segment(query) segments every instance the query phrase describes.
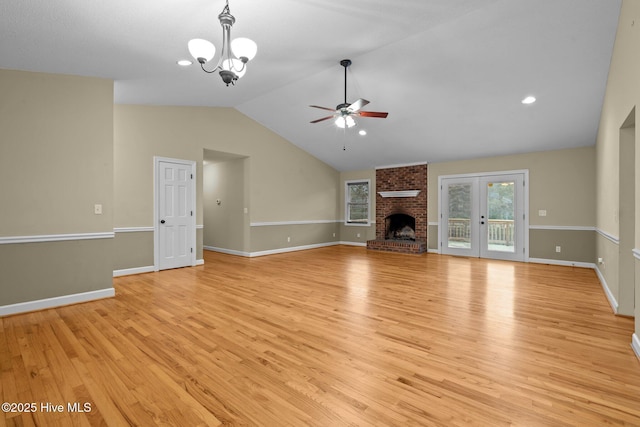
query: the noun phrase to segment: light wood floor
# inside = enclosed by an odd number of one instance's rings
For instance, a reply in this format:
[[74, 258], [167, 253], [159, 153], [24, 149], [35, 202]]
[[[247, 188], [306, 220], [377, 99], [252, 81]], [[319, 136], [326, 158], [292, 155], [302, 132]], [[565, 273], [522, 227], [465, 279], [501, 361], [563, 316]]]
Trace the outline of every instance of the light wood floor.
[[[573, 426], [640, 425], [640, 363], [630, 347], [634, 320], [613, 316], [593, 270], [430, 255], [416, 256], [367, 251], [363, 248], [341, 246], [251, 259], [205, 252], [205, 266], [114, 279], [116, 298], [3, 318], [0, 339], [1, 392], [4, 402], [37, 403], [36, 413], [5, 413], [0, 425], [132, 425], [383, 426]], [[66, 405], [74, 402], [90, 404], [90, 412], [69, 414]], [[65, 405], [62, 413], [43, 412], [40, 405], [47, 402]]]

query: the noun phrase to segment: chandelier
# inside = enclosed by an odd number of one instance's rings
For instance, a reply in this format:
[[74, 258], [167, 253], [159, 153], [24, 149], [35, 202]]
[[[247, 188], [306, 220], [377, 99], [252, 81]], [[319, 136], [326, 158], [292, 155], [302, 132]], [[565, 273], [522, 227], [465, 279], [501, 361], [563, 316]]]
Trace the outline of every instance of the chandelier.
[[212, 60], [215, 54], [216, 48], [211, 42], [203, 39], [193, 39], [188, 42], [188, 48], [191, 55], [200, 63], [202, 70], [208, 73], [213, 73], [218, 71], [223, 81], [227, 86], [232, 85], [247, 72], [247, 62], [254, 58], [257, 52], [257, 44], [248, 38], [237, 38], [231, 41], [230, 33], [232, 27], [235, 22], [235, 18], [230, 12], [228, 0], [226, 0], [226, 5], [218, 16], [218, 18], [223, 30], [223, 39], [221, 51], [221, 56], [215, 68], [211, 69], [205, 68], [205, 64]]

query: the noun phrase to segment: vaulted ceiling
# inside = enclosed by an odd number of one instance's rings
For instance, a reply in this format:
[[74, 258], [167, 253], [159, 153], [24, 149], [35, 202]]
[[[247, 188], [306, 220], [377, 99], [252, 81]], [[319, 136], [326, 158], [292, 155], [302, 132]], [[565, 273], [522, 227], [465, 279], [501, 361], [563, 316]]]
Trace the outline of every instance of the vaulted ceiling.
[[[226, 3], [222, 0], [111, 0], [106, 3], [70, 0], [3, 0], [0, 4], [0, 68], [103, 77], [115, 80], [115, 103], [233, 107], [337, 169], [354, 170], [386, 165], [443, 161], [593, 145], [596, 136], [622, 0], [314, 0], [228, 1], [236, 20], [231, 37], [249, 37], [258, 43], [258, 55], [248, 64], [248, 72], [234, 87], [225, 87], [217, 74], [207, 75], [195, 65], [180, 68], [175, 61], [190, 58], [186, 43], [194, 37], [207, 38], [220, 48], [222, 33], [217, 17]], [[309, 124], [327, 112], [309, 107], [310, 103], [333, 108], [343, 101], [343, 69], [338, 62], [346, 57], [354, 61], [348, 72], [348, 102], [362, 97], [372, 102], [364, 110], [389, 111], [388, 119], [358, 118], [356, 128], [339, 130], [331, 120]], [[520, 101], [530, 94], [538, 99], [533, 105], [523, 105]], [[366, 129], [367, 136], [359, 136], [357, 130]]]

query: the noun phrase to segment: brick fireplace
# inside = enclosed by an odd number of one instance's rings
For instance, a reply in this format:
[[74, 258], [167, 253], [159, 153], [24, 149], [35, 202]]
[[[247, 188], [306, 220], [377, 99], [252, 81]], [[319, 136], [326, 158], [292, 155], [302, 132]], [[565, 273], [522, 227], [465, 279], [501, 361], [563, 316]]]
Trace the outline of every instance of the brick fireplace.
[[380, 169], [376, 170], [376, 239], [367, 241], [367, 249], [416, 254], [425, 253], [427, 246], [427, 164], [412, 166]]

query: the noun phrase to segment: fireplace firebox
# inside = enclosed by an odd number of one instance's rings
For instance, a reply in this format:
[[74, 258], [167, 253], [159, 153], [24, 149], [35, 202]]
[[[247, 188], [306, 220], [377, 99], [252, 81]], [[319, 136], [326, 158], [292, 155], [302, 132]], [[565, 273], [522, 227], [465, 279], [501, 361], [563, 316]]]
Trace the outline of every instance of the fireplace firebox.
[[406, 214], [398, 213], [400, 214], [392, 214], [385, 218], [385, 227], [386, 229], [385, 238], [392, 240], [405, 240], [414, 241], [416, 240], [415, 229], [415, 218]]

